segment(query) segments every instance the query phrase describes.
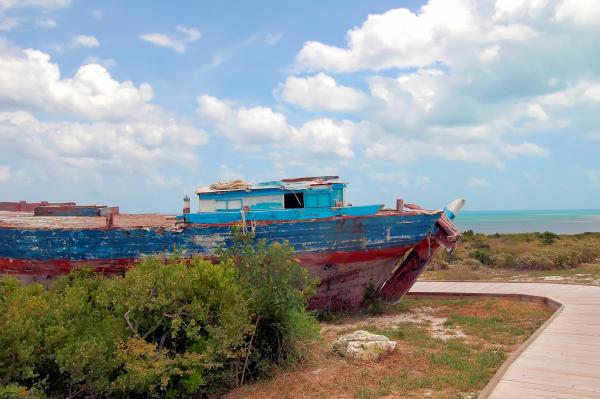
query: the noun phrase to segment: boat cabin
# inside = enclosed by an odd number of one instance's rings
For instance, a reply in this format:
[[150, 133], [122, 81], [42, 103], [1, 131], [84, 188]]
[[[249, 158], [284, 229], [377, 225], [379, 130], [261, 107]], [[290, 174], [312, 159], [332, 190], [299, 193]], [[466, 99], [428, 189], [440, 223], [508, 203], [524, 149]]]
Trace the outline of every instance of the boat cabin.
[[199, 212], [215, 212], [249, 210], [274, 210], [308, 208], [340, 208], [344, 206], [344, 190], [347, 183], [341, 180], [336, 176], [324, 176], [293, 179], [286, 179], [261, 183], [253, 185], [240, 181], [236, 181], [216, 184], [196, 190], [199, 200]]
[[345, 216], [364, 216], [374, 214], [381, 209], [383, 205], [373, 205], [353, 207], [346, 203], [345, 196], [345, 190], [347, 182], [340, 180], [338, 176], [319, 176], [277, 180], [255, 184], [250, 184], [240, 180], [218, 183], [195, 190], [199, 200], [198, 212], [193, 213], [185, 213], [177, 217], [191, 223], [208, 224], [214, 224], [251, 221], [298, 220], [318, 219]]

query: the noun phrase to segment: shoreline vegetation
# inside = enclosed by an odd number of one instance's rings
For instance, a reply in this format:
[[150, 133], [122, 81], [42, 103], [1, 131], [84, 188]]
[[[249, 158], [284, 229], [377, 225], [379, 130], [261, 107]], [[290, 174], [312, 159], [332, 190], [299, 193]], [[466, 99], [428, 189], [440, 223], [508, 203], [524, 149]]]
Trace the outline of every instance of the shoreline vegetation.
[[557, 282], [600, 285], [600, 233], [585, 233], [569, 235], [558, 235], [551, 232], [508, 234], [485, 234], [466, 231], [455, 253], [439, 253], [421, 276], [420, 280], [452, 280], [467, 281], [471, 280]]

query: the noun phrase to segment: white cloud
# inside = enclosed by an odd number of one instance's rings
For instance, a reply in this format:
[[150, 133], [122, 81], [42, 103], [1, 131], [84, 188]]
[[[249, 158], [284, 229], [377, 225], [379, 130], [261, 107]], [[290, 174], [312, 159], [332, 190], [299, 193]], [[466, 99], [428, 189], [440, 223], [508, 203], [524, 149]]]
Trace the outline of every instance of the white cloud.
[[0, 12], [13, 8], [17, 8], [36, 7], [48, 10], [58, 8], [62, 8], [70, 5], [72, 0], [0, 0]]
[[587, 139], [595, 141], [600, 141], [600, 131], [591, 131], [593, 132], [588, 132], [585, 136]]
[[421, 160], [432, 158], [478, 164], [492, 167], [500, 169], [504, 167], [503, 163], [494, 152], [494, 147], [486, 143], [455, 143], [451, 141], [441, 141], [437, 138], [402, 138], [386, 133], [377, 138], [371, 137], [369, 141], [366, 145], [366, 154], [371, 160], [378, 161], [391, 161], [397, 163], [408, 163], [413, 162], [418, 159]]
[[283, 100], [289, 103], [311, 111], [320, 111], [318, 110], [347, 112], [356, 111], [366, 107], [369, 103], [369, 99], [367, 95], [360, 91], [350, 87], [339, 85], [336, 83], [335, 79], [323, 73], [305, 78], [290, 76], [286, 79], [285, 83], [279, 85], [278, 91]]
[[500, 54], [501, 47], [498, 45], [494, 45], [484, 49], [479, 55], [479, 60], [484, 63], [488, 63], [496, 60], [499, 58]]
[[370, 173], [369, 177], [375, 180], [385, 182], [393, 187], [399, 185], [404, 188], [408, 188], [412, 189], [419, 188], [425, 188], [429, 186], [431, 182], [431, 178], [429, 176], [419, 175], [405, 171], [387, 171], [385, 172], [380, 172]]
[[[294, 71], [331, 71], [365, 79], [369, 86], [368, 107], [348, 107], [356, 115], [386, 133], [370, 138], [365, 148], [366, 154], [397, 162], [433, 157], [462, 162], [474, 162], [502, 169], [507, 159], [524, 156], [545, 157], [550, 155], [549, 149], [541, 147], [530, 138], [523, 142], [522, 134], [537, 135], [547, 132], [569, 132], [584, 137], [585, 133], [596, 129], [600, 102], [600, 74], [598, 70], [597, 42], [600, 38], [600, 29], [582, 18], [595, 19], [596, 10], [590, 10], [587, 0], [577, 4], [568, 0], [487, 0], [430, 0], [417, 11], [400, 8], [367, 17], [365, 21], [347, 32], [345, 46], [334, 46], [318, 42], [306, 42], [296, 56]], [[320, 75], [304, 78], [291, 76], [277, 90], [281, 99], [309, 110], [332, 110], [328, 100], [335, 96], [310, 96], [318, 91], [309, 84]], [[331, 77], [329, 88], [343, 88], [363, 93], [354, 87], [341, 86]], [[397, 68], [396, 76], [377, 72]], [[561, 59], [576, 59], [578, 62], [559, 62]], [[559, 11], [566, 14], [558, 19]]]
[[198, 96], [198, 112], [205, 118], [214, 124], [220, 132], [234, 142], [245, 143], [265, 142], [266, 141], [279, 140], [286, 136], [290, 131], [286, 118], [283, 114], [274, 112], [271, 108], [265, 107], [254, 107], [250, 108], [242, 107], [236, 108], [234, 104], [229, 104], [215, 97], [207, 95]]
[[270, 33], [266, 35], [265, 40], [266, 44], [270, 46], [274, 46], [274, 45], [278, 44], [283, 37], [284, 34], [282, 33]]
[[505, 145], [502, 149], [503, 153], [511, 157], [522, 156], [545, 157], [549, 155], [549, 150], [541, 147], [534, 143], [524, 142], [519, 144], [513, 145], [509, 144]]
[[92, 9], [90, 13], [94, 18], [98, 19], [102, 19], [104, 16], [105, 15], [103, 11], [99, 9]]
[[6, 18], [0, 18], [0, 31], [9, 31], [13, 29], [21, 24], [21, 20], [18, 18], [8, 17], [4, 17]]
[[597, 0], [563, 0], [559, 2], [554, 18], [558, 21], [566, 21], [584, 25], [592, 25], [600, 23], [600, 8]]
[[530, 117], [534, 119], [541, 120], [548, 120], [549, 118], [543, 107], [538, 104], [528, 104], [526, 114]]
[[180, 35], [176, 36], [162, 33], [149, 33], [140, 35], [141, 39], [156, 46], [168, 48], [180, 54], [187, 52], [187, 43], [191, 43], [200, 40], [201, 36], [201, 32], [197, 28], [191, 27], [177, 26], [176, 29]]
[[11, 176], [11, 172], [10, 167], [6, 166], [0, 165], [0, 184], [3, 183], [7, 182], [10, 180]]
[[310, 120], [298, 127], [288, 124], [286, 117], [282, 114], [274, 111], [270, 108], [261, 106], [248, 108], [223, 101], [215, 97], [207, 95], [198, 96], [198, 113], [218, 131], [230, 140], [240, 149], [245, 144], [254, 145], [273, 146], [279, 149], [294, 149], [298, 153], [305, 152], [325, 156], [334, 154], [342, 158], [350, 158], [355, 156], [352, 146], [355, 142], [361, 125], [348, 121], [340, 121], [323, 118]]
[[590, 184], [594, 186], [600, 186], [600, 169], [588, 168], [590, 169], [585, 169], [584, 172], [585, 176]]
[[558, 90], [539, 97], [539, 102], [543, 104], [551, 106], [572, 107], [582, 104], [589, 103], [600, 103], [600, 80], [595, 81], [591, 81], [587, 79], [582, 79], [574, 83], [569, 85], [562, 90]]
[[182, 33], [184, 36], [184, 40], [188, 42], [194, 42], [199, 40], [202, 36], [201, 32], [196, 28], [190, 28], [183, 26], [177, 26], [176, 28], [178, 32]]
[[347, 48], [341, 48], [313, 41], [306, 42], [296, 58], [296, 67], [303, 70], [327, 70], [339, 72], [350, 72], [368, 68], [377, 71], [392, 68], [423, 67], [442, 62], [450, 65], [463, 62], [465, 50], [480, 55], [487, 62], [496, 57], [499, 50], [498, 44], [505, 42], [521, 42], [536, 34], [531, 28], [512, 24], [493, 24], [491, 17], [479, 16], [480, 6], [476, 2], [469, 0], [431, 0], [415, 13], [405, 8], [394, 9], [378, 15], [370, 15], [362, 25], [347, 31]]
[[145, 41], [150, 43], [161, 47], [165, 47], [171, 49], [176, 52], [181, 54], [186, 52], [187, 47], [186, 47], [185, 43], [166, 34], [157, 33], [141, 34], [140, 38]]
[[496, 0], [494, 7], [495, 11], [493, 15], [493, 20], [510, 19], [535, 16], [544, 11], [548, 4], [548, 0]]
[[147, 111], [147, 103], [153, 98], [153, 91], [150, 85], [143, 83], [137, 88], [131, 81], [117, 82], [105, 68], [97, 64], [82, 65], [72, 78], [61, 78], [58, 65], [51, 62], [49, 55], [38, 50], [28, 49], [22, 50], [0, 41], [0, 98], [9, 103], [43, 111], [68, 113], [90, 119], [115, 119], [124, 118]]
[[0, 166], [7, 166], [0, 170], [0, 180], [7, 181], [5, 196], [21, 198], [49, 188], [56, 195], [87, 201], [114, 201], [116, 196], [122, 203], [132, 198], [133, 209], [152, 209], [157, 205], [161, 211], [174, 212], [171, 206], [161, 206], [161, 201], [143, 200], [137, 190], [156, 190], [157, 185], [168, 186], [171, 197], [180, 195], [172, 192], [183, 192], [182, 181], [189, 185], [192, 174], [197, 177], [200, 161], [198, 147], [208, 142], [208, 135], [185, 119], [179, 117], [152, 103], [152, 88], [147, 84], [136, 85], [128, 81], [118, 81], [103, 67], [97, 64], [82, 65], [73, 76], [61, 76], [59, 65], [52, 62], [49, 55], [39, 50], [18, 48], [0, 39], [0, 143]]
[[441, 81], [444, 77], [444, 73], [438, 70], [430, 69], [420, 69], [413, 73], [400, 75], [395, 79], [379, 76], [375, 76], [369, 79], [369, 85], [372, 96], [382, 102], [383, 106], [379, 111], [378, 117], [396, 126], [415, 126], [433, 110], [442, 90]]
[[111, 58], [101, 58], [94, 56], [90, 56], [85, 59], [84, 64], [98, 64], [102, 66], [107, 69], [113, 68], [117, 65], [117, 61]]
[[205, 143], [207, 138], [205, 133], [184, 123], [179, 123], [167, 114], [158, 110], [144, 120], [135, 120], [120, 122], [93, 122], [89, 123], [71, 122], [42, 122], [26, 111], [0, 112], [0, 139], [10, 150], [12, 154], [18, 155], [22, 159], [35, 159], [49, 166], [53, 165], [89, 169], [104, 165], [114, 167], [124, 167], [131, 170], [155, 167], [157, 163], [192, 162], [196, 159], [194, 147]]
[[45, 18], [47, 19], [40, 19], [36, 20], [36, 26], [42, 28], [53, 28], [58, 26], [58, 24], [55, 20], [50, 18]]
[[354, 123], [347, 121], [335, 121], [330, 119], [320, 118], [321, 119], [311, 120], [305, 123], [298, 129], [294, 129], [291, 137], [291, 141], [295, 148], [302, 148], [316, 154], [321, 154], [325, 156], [335, 154], [342, 158], [353, 158], [355, 154], [352, 148], [354, 140], [359, 131], [358, 127]]
[[81, 46], [89, 48], [93, 48], [101, 46], [100, 45], [99, 41], [93, 36], [89, 35], [77, 35], [79, 36], [74, 36], [71, 41], [74, 45]]
[[468, 186], [472, 188], [481, 188], [490, 187], [491, 183], [487, 180], [483, 178], [479, 178], [471, 176], [466, 180], [467, 187]]

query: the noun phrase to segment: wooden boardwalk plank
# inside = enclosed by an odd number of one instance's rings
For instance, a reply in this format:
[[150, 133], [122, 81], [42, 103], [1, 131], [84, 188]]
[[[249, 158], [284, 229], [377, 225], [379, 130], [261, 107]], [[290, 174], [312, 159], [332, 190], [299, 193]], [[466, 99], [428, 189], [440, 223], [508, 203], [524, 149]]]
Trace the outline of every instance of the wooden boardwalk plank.
[[489, 398], [600, 398], [600, 287], [580, 285], [537, 283], [442, 282], [418, 282], [411, 288], [411, 293], [494, 294], [509, 294], [530, 295], [548, 298], [563, 305], [553, 318], [537, 335], [513, 362], [491, 381], [497, 384], [487, 391]]

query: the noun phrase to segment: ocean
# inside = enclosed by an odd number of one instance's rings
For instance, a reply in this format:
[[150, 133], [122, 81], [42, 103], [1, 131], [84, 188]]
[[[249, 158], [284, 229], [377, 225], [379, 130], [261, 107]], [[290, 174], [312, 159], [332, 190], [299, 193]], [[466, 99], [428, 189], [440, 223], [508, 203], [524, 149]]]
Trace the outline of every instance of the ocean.
[[456, 223], [461, 231], [472, 230], [476, 232], [489, 234], [498, 233], [514, 233], [550, 231], [559, 234], [574, 234], [586, 232], [600, 232], [600, 210], [526, 210], [510, 211], [463, 211], [456, 217]]

